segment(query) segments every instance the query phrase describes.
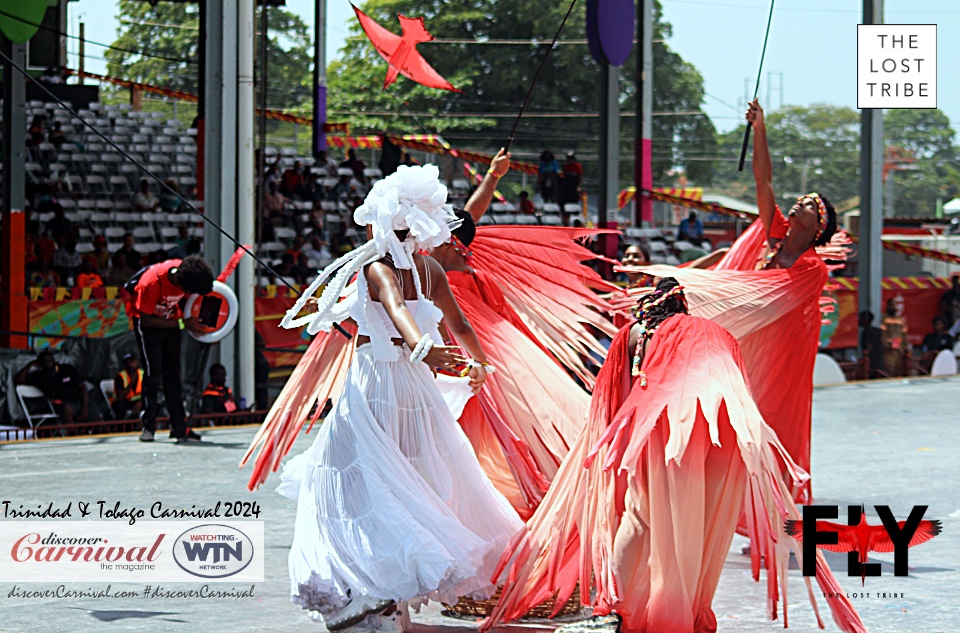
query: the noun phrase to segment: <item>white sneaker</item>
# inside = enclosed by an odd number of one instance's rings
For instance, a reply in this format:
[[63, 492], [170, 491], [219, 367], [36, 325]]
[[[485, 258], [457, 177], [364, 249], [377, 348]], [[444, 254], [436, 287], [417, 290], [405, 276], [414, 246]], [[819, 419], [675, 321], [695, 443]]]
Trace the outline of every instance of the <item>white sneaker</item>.
[[393, 604], [392, 600], [375, 598], [370, 596], [361, 595], [347, 603], [344, 607], [334, 612], [328, 617], [324, 617], [324, 624], [329, 631], [339, 631], [357, 624], [369, 615], [376, 615], [383, 612]]

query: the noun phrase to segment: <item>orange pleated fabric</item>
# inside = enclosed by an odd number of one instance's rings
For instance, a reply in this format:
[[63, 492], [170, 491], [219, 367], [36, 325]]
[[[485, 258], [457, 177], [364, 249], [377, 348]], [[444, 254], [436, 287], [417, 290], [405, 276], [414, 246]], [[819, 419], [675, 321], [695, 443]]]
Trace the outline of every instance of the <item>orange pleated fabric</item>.
[[[724, 258], [711, 271], [663, 266], [643, 267], [644, 271], [657, 276], [674, 276], [684, 287], [691, 313], [714, 321], [732, 333], [739, 342], [756, 402], [763, 416], [773, 428], [791, 456], [802, 469], [810, 473], [811, 428], [813, 369], [818, 348], [821, 317], [821, 296], [828, 278], [826, 264], [812, 247], [789, 269], [754, 270], [763, 253], [766, 237], [762, 223], [758, 219], [744, 232]], [[812, 499], [810, 480], [801, 488], [793, 491], [794, 499], [800, 503], [810, 503]]]
[[[481, 629], [520, 617], [548, 598], [555, 598], [558, 611], [579, 583], [582, 601], [600, 615], [616, 612], [623, 618], [623, 633], [703, 633], [717, 630], [711, 603], [739, 516], [746, 515], [754, 578], [759, 580], [761, 567], [766, 570], [768, 613], [775, 620], [781, 612], [786, 626], [786, 581], [790, 547], [802, 552], [782, 528], [784, 519], [801, 517], [781, 476], [781, 461], [798, 483], [806, 476], [791, 460], [755, 405], [746, 379], [744, 361], [734, 338], [713, 321], [679, 314], [662, 323], [651, 340], [643, 364], [647, 387], [630, 376], [629, 326], [622, 329], [613, 342], [594, 391], [588, 424], [570, 451], [541, 505], [504, 553], [496, 577], [504, 585], [500, 601]], [[827, 600], [837, 624], [843, 631], [861, 633], [867, 631], [846, 597]], [[823, 591], [833, 596], [844, 595], [821, 555], [817, 557], [817, 582]], [[811, 604], [817, 609], [810, 579], [805, 579]]]

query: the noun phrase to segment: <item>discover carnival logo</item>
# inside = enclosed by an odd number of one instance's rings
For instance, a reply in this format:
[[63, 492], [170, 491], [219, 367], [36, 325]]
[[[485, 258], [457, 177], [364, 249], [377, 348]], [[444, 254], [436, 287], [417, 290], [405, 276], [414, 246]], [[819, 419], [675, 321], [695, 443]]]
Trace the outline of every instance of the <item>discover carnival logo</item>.
[[217, 524], [200, 524], [184, 521], [138, 522], [134, 525], [112, 521], [8, 521], [0, 529], [0, 582], [179, 582], [208, 582], [263, 581], [264, 528], [262, 521], [247, 521]]
[[174, 547], [174, 558], [178, 566], [189, 574], [208, 579], [225, 578], [242, 572], [253, 561], [255, 552], [253, 541], [240, 530], [227, 525], [217, 524], [208, 524], [194, 527], [181, 534], [176, 540]]

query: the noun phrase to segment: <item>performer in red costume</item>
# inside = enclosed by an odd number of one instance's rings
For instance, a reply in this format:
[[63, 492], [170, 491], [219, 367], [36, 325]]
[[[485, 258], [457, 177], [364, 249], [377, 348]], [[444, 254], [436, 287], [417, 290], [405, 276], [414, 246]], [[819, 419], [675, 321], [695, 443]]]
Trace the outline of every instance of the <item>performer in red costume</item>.
[[[672, 277], [660, 281], [655, 292], [642, 297], [635, 322], [622, 328], [614, 339], [594, 390], [589, 420], [533, 518], [503, 554], [497, 578], [505, 579], [500, 600], [481, 630], [519, 617], [552, 596], [559, 611], [579, 583], [582, 603], [593, 605], [595, 615], [618, 614], [622, 633], [706, 633], [718, 630], [711, 604], [742, 508], [746, 510], [752, 547], [752, 572], [758, 581], [761, 564], [766, 569], [770, 618], [776, 618], [781, 597], [787, 625], [786, 573], [791, 545], [800, 557], [802, 551], [783, 530], [784, 520], [800, 517], [780, 476], [779, 456], [796, 479], [806, 476], [791, 461], [752, 400], [737, 340], [712, 321], [688, 315], [683, 290]], [[842, 631], [865, 633], [862, 622], [818, 552], [816, 578]], [[805, 578], [813, 608], [817, 609], [809, 578]]]
[[[591, 232], [559, 227], [474, 227], [488, 207], [500, 177], [509, 170], [509, 155], [502, 150], [494, 159], [487, 174], [459, 216], [464, 223], [455, 233], [459, 238], [434, 249], [433, 254], [446, 271], [450, 286], [497, 371], [489, 376], [486, 388], [473, 399], [464, 379], [437, 377], [443, 392], [470, 441], [486, 474], [524, 519], [532, 513], [586, 419], [589, 396], [566, 371], [573, 372], [584, 385], [592, 386], [594, 378], [584, 360], [593, 352], [602, 356], [605, 351], [586, 325], [613, 333], [611, 325], [600, 313], [611, 309], [591, 288], [608, 288], [596, 273], [580, 263], [594, 255], [573, 240]], [[268, 415], [243, 462], [261, 447], [248, 487], [255, 488], [276, 470], [306, 421], [315, 422], [328, 398], [337, 399], [354, 346], [338, 333], [321, 334], [314, 340]]]
[[[756, 183], [759, 217], [710, 271], [662, 266], [643, 267], [644, 271], [657, 276], [674, 276], [685, 286], [691, 313], [714, 321], [737, 337], [760, 411], [777, 433], [786, 449], [800, 467], [810, 473], [810, 459], [813, 368], [819, 342], [822, 295], [829, 271], [823, 260], [845, 259], [842, 233], [837, 233], [836, 213], [827, 198], [815, 193], [799, 197], [785, 218], [777, 206], [772, 183], [772, 168], [762, 110], [755, 99], [746, 114], [754, 129], [753, 171]], [[810, 481], [793, 493], [797, 502], [811, 502]]]

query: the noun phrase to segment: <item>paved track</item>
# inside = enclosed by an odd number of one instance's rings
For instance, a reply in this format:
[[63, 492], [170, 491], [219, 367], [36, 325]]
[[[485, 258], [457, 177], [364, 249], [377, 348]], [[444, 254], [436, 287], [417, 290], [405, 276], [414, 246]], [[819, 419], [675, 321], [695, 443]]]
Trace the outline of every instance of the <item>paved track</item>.
[[[240, 600], [27, 600], [7, 597], [12, 583], [0, 584], [0, 632], [122, 633], [120, 632], [287, 633], [323, 630], [287, 599], [286, 553], [292, 537], [295, 504], [273, 492], [275, 481], [251, 496], [244, 487], [250, 469], [238, 470], [236, 466], [254, 432], [251, 428], [207, 431], [207, 441], [200, 445], [177, 446], [164, 441], [142, 445], [132, 436], [95, 439], [0, 445], [0, 499], [26, 505], [100, 499], [143, 508], [158, 500], [170, 506], [210, 505], [219, 500], [258, 500], [266, 529], [265, 582], [256, 584], [255, 598]], [[817, 390], [814, 399], [814, 491], [818, 503], [841, 505], [867, 503], [870, 523], [878, 523], [872, 504], [887, 504], [901, 520], [916, 503], [930, 506], [926, 517], [942, 519], [944, 532], [929, 543], [910, 550], [910, 577], [894, 578], [892, 553], [870, 558], [883, 564], [882, 578], [868, 578], [863, 589], [858, 578], [847, 578], [845, 556], [829, 555], [846, 591], [867, 592], [870, 596], [853, 600], [871, 632], [933, 633], [955, 631], [960, 623], [960, 385], [960, 378], [878, 382]], [[750, 580], [748, 558], [739, 553], [746, 541], [736, 538], [727, 560], [714, 604], [720, 631], [771, 632], [782, 630], [782, 622], [769, 622], [765, 615], [765, 584]], [[791, 630], [804, 633], [818, 631], [798, 569], [791, 572], [789, 609]], [[476, 628], [472, 623], [442, 617], [434, 607], [414, 617], [417, 633], [461, 633]], [[821, 598], [827, 630], [837, 630]], [[904, 598], [878, 599], [881, 593], [904, 593]], [[302, 437], [296, 448], [303, 450], [313, 437]], [[543, 629], [542, 623], [521, 628]]]

